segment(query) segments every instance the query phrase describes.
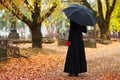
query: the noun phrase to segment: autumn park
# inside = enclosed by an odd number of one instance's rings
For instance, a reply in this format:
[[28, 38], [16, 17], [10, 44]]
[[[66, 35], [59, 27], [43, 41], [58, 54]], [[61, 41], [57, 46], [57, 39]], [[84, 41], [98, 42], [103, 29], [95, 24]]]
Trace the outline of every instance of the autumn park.
[[0, 80], [120, 80], [120, 13], [120, 0], [0, 0]]

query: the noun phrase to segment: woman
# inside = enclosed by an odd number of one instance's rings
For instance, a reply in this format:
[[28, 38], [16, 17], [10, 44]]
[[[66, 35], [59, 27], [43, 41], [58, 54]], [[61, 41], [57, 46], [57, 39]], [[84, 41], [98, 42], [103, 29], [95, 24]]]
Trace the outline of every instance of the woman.
[[72, 21], [70, 21], [70, 28], [68, 40], [66, 44], [68, 46], [70, 46], [68, 48], [66, 60], [64, 70], [64, 72], [69, 73], [69, 76], [78, 76], [78, 72], [79, 73], [87, 72], [87, 67], [85, 54], [84, 45], [83, 41], [82, 32], [86, 33], [87, 31], [87, 30], [86, 26], [80, 26], [74, 22]]

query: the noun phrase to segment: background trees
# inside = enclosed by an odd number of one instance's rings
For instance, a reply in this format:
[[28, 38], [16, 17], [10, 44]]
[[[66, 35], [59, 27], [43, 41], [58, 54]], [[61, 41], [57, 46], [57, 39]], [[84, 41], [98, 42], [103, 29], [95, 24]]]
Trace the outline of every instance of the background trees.
[[[45, 19], [45, 18], [49, 17], [57, 6], [57, 3], [60, 1], [56, 0], [53, 0], [49, 1], [47, 0], [47, 2], [48, 4], [44, 6], [48, 9], [45, 10], [47, 11], [43, 10], [44, 5], [43, 7], [44, 1], [40, 0], [19, 0], [21, 1], [15, 0], [0, 0], [1, 5], [3, 5], [5, 7], [15, 16], [26, 24], [27, 24], [31, 31], [32, 37], [32, 47], [42, 48], [42, 40], [41, 27], [42, 23]], [[24, 13], [29, 12], [30, 17], [29, 15], [29, 17]], [[42, 12], [43, 11], [45, 12]]]
[[111, 17], [110, 26], [110, 30], [111, 32], [114, 31], [120, 32], [120, 13], [119, 15], [120, 11], [120, 1], [118, 0], [117, 1], [117, 2], [113, 13]]
[[[42, 48], [42, 39], [41, 26], [44, 20], [45, 22], [45, 24], [50, 23], [52, 24], [53, 23], [59, 26], [61, 26], [63, 19], [66, 16], [63, 16], [62, 11], [66, 5], [68, 5], [72, 3], [84, 4], [85, 5], [93, 11], [98, 19], [99, 22], [98, 23], [99, 29], [100, 27], [101, 37], [99, 38], [104, 39], [106, 39], [112, 30], [113, 27], [111, 26], [113, 23], [114, 21], [114, 26], [115, 28], [118, 24], [118, 29], [119, 27], [119, 19], [118, 21], [119, 16], [118, 11], [119, 7], [115, 7], [117, 1], [117, 6], [119, 6], [119, 1], [116, 0], [61, 0], [61, 1], [59, 0], [19, 0], [21, 1], [15, 0], [0, 0], [1, 7], [0, 8], [4, 9], [6, 8], [15, 16], [19, 19], [26, 24], [27, 24], [31, 31], [32, 37], [32, 47]], [[52, 16], [49, 15], [53, 14], [52, 15]], [[115, 10], [113, 9], [116, 8]], [[110, 22], [111, 19], [111, 24]], [[60, 2], [62, 1], [62, 3]], [[56, 7], [56, 11], [55, 9]], [[113, 12], [114, 10], [114, 14]], [[113, 17], [114, 15], [114, 19]], [[49, 19], [46, 19], [47, 18]]]
[[110, 31], [110, 21], [112, 17], [112, 14], [118, 1], [116, 0], [61, 0], [67, 2], [68, 2], [72, 3], [71, 2], [85, 5], [86, 6], [92, 10], [95, 14], [98, 19], [98, 26], [100, 30], [100, 37], [102, 40], [109, 39], [111, 38], [109, 37]]
[[92, 8], [88, 2], [86, 1], [88, 0], [82, 0], [83, 4], [87, 6], [89, 8], [94, 11], [98, 19], [99, 20], [98, 25], [100, 29], [101, 36], [99, 37], [102, 39], [108, 39], [109, 38], [110, 30], [109, 32], [110, 22], [111, 16], [116, 4], [116, 0], [103, 0], [105, 1], [100, 0], [94, 0], [94, 3], [96, 1], [96, 10]]

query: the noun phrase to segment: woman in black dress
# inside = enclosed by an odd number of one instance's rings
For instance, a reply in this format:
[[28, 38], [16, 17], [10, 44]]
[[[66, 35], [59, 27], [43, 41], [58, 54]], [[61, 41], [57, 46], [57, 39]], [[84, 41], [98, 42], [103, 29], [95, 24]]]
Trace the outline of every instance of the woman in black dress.
[[69, 73], [69, 76], [78, 76], [79, 73], [87, 72], [87, 66], [85, 54], [84, 45], [83, 41], [82, 32], [86, 33], [87, 31], [87, 30], [86, 26], [80, 26], [74, 22], [72, 21], [70, 21], [70, 28], [68, 40], [66, 44], [68, 46], [70, 46], [68, 48], [66, 60], [64, 70], [64, 72]]

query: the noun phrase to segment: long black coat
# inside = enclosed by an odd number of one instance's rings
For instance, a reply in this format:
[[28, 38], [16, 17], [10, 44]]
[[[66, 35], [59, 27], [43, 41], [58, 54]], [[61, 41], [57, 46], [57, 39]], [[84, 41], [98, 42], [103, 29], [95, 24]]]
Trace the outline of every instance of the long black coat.
[[78, 73], [87, 72], [87, 67], [85, 54], [84, 45], [83, 41], [82, 32], [86, 33], [87, 31], [86, 26], [80, 26], [72, 21], [70, 21], [70, 29], [69, 34], [68, 41], [71, 41], [71, 44], [68, 48], [66, 59], [64, 70], [64, 72], [70, 73], [73, 74]]

